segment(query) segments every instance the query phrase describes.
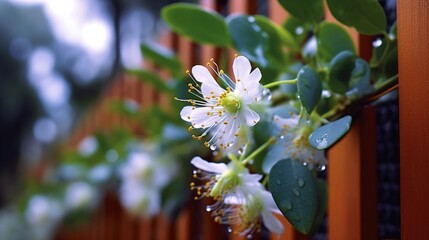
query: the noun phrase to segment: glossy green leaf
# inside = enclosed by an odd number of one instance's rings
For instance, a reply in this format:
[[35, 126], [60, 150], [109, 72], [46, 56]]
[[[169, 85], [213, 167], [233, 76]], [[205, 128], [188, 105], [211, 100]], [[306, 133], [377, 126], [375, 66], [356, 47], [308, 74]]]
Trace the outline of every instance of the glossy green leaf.
[[275, 35], [270, 37], [268, 33], [263, 30], [256, 22], [256, 19], [252, 16], [237, 14], [227, 18], [227, 24], [235, 47], [239, 53], [247, 57], [251, 61], [257, 63], [264, 68], [282, 68], [285, 63], [283, 55], [279, 54], [281, 50], [279, 43], [279, 39], [275, 40]]
[[307, 23], [296, 18], [292, 16], [289, 16], [282, 25], [295, 39], [298, 44], [301, 45], [307, 37], [309, 30], [308, 24]]
[[311, 230], [316, 216], [317, 204], [317, 187], [315, 178], [310, 170], [297, 160], [291, 159], [285, 159], [277, 162], [272, 168], [269, 175], [269, 188], [277, 205], [282, 213], [297, 230], [304, 234], [308, 234]]
[[329, 61], [335, 56], [342, 51], [349, 51], [353, 53], [356, 53], [355, 47], [352, 39], [348, 32], [344, 28], [337, 24], [327, 22], [323, 22], [320, 26], [318, 37], [318, 53], [322, 60]]
[[329, 148], [331, 146], [347, 133], [351, 125], [352, 117], [348, 115], [335, 121], [334, 121], [320, 127], [311, 133], [308, 140], [309, 140], [310, 145], [317, 149], [321, 150]]
[[157, 90], [161, 92], [168, 93], [172, 93], [172, 89], [166, 84], [166, 81], [156, 74], [150, 71], [145, 70], [141, 69], [134, 69], [130, 70], [127, 70], [127, 73], [137, 76], [140, 81], [148, 83], [154, 87]]
[[[254, 15], [257, 25], [261, 27], [263, 31], [264, 31], [268, 34], [270, 38], [275, 37], [274, 40], [278, 41], [279, 43], [277, 43], [279, 50], [281, 47], [280, 43], [290, 48], [295, 50], [299, 49], [299, 47], [296, 41], [292, 35], [289, 31], [276, 24], [268, 18], [264, 16], [260, 15]], [[278, 53], [282, 53], [281, 51]]]
[[223, 17], [219, 14], [213, 11], [208, 10], [194, 4], [181, 3], [171, 4], [163, 8], [161, 14], [163, 19], [172, 30], [177, 33], [188, 37], [196, 43], [211, 44], [222, 47], [226, 47], [230, 46], [231, 40], [226, 26]]
[[182, 65], [180, 61], [176, 56], [170, 49], [166, 48], [161, 45], [153, 43], [142, 43], [140, 47], [143, 57], [150, 60], [154, 62], [157, 66], [169, 69], [170, 73], [175, 77], [183, 75], [183, 70]]
[[301, 102], [308, 114], [311, 114], [314, 108], [317, 104], [320, 99], [322, 91], [322, 85], [321, 80], [315, 70], [308, 66], [304, 66], [298, 74], [297, 81], [298, 79], [297, 86], [298, 93]]
[[354, 62], [354, 68], [352, 72], [351, 77], [349, 84], [350, 90], [347, 94], [350, 96], [352, 95], [355, 97], [359, 97], [367, 93], [371, 90], [370, 77], [371, 79], [371, 70], [369, 65], [366, 61], [361, 58], [356, 58]]
[[322, 179], [316, 179], [317, 187], [317, 207], [316, 216], [313, 224], [312, 229], [309, 235], [314, 235], [312, 234], [316, 233], [323, 221], [326, 213], [328, 201], [328, 189], [326, 181]]
[[293, 16], [303, 21], [310, 22], [317, 24], [324, 16], [324, 7], [323, 0], [278, 0], [279, 3]]
[[328, 6], [333, 16], [340, 22], [348, 26], [354, 27], [359, 32], [363, 34], [371, 35], [382, 34], [386, 29], [387, 22], [385, 13], [382, 7], [378, 1], [374, 0], [327, 0]]
[[355, 67], [355, 62], [356, 56], [354, 53], [347, 51], [342, 51], [333, 58], [329, 65], [330, 71], [329, 70], [328, 84], [332, 91], [342, 94], [346, 93], [349, 89], [349, 83], [351, 78], [352, 72]]

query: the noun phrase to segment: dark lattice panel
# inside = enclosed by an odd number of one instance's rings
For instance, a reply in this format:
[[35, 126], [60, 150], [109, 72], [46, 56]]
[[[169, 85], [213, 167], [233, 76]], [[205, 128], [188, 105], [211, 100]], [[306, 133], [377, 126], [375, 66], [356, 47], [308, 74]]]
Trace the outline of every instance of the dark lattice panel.
[[378, 187], [378, 202], [377, 206], [378, 210], [378, 235], [380, 239], [390, 238], [399, 239], [400, 235], [400, 213], [399, 164], [399, 140], [398, 101], [393, 101], [380, 105], [377, 109], [377, 133]]

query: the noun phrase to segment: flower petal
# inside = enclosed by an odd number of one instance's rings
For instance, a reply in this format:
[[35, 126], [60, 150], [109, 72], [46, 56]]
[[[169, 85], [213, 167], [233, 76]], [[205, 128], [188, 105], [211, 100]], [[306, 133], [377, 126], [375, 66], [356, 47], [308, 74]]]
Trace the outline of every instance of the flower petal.
[[268, 211], [262, 211], [261, 216], [262, 214], [262, 220], [264, 224], [270, 231], [275, 233], [278, 235], [279, 235], [284, 231], [282, 223], [278, 220], [272, 212]]
[[297, 127], [299, 122], [299, 118], [294, 116], [287, 118], [283, 118], [276, 115], [274, 117], [274, 123], [278, 126], [287, 130], [292, 129]]
[[258, 84], [261, 79], [262, 77], [261, 70], [260, 72], [259, 68], [255, 68], [250, 74], [248, 78], [248, 81], [254, 82], [258, 82]]
[[218, 85], [217, 83], [207, 68], [201, 65], [197, 65], [192, 68], [192, 74], [196, 80], [202, 83], [208, 83], [216, 85]]
[[254, 126], [258, 121], [259, 123], [260, 118], [259, 114], [254, 111], [247, 106], [246, 105], [243, 109], [243, 114], [245, 119], [248, 126]]
[[180, 113], [182, 119], [188, 122], [191, 122], [194, 128], [206, 128], [210, 127], [215, 124], [219, 120], [219, 116], [214, 114], [215, 113], [222, 108], [216, 107], [213, 108], [209, 107], [203, 107], [185, 106]]
[[238, 80], [243, 81], [247, 81], [248, 78], [251, 70], [251, 66], [250, 62], [246, 57], [242, 56], [239, 56], [235, 58], [233, 64], [233, 70], [235, 78], [235, 79], [238, 83]]
[[208, 162], [204, 160], [200, 157], [195, 157], [191, 160], [191, 164], [198, 168], [207, 172], [216, 173], [222, 173], [228, 170], [228, 168], [226, 164], [222, 163], [214, 163]]

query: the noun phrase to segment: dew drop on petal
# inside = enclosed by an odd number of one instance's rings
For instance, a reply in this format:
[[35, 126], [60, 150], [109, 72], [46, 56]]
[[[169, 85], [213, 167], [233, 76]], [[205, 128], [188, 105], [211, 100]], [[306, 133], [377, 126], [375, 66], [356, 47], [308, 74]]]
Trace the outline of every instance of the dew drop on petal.
[[215, 145], [211, 145], [210, 148], [210, 150], [215, 151], [216, 150], [216, 146]]
[[307, 162], [303, 162], [303, 166], [307, 166], [309, 164]]
[[210, 206], [206, 206], [206, 211], [209, 212], [212, 210]]
[[262, 92], [262, 100], [269, 101], [271, 100], [272, 96], [271, 91], [268, 89], [264, 89]]
[[303, 178], [299, 178], [298, 177], [297, 182], [298, 187], [302, 188], [303, 186], [304, 188], [305, 182]]

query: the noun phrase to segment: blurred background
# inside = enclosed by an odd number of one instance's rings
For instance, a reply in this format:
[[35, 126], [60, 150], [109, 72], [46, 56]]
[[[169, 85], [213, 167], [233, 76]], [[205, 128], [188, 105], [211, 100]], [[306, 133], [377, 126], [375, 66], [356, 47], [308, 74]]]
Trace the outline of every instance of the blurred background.
[[1, 0], [0, 5], [0, 142], [0, 206], [4, 206], [9, 201], [20, 191], [19, 183], [20, 177], [27, 169], [38, 165], [42, 158], [57, 146], [67, 140], [81, 117], [108, 84], [125, 68], [136, 68], [142, 66], [142, 58], [139, 48], [141, 42], [154, 37], [165, 27], [159, 20], [159, 8], [173, 1], [115, 0], [108, 1], [102, 0]]

